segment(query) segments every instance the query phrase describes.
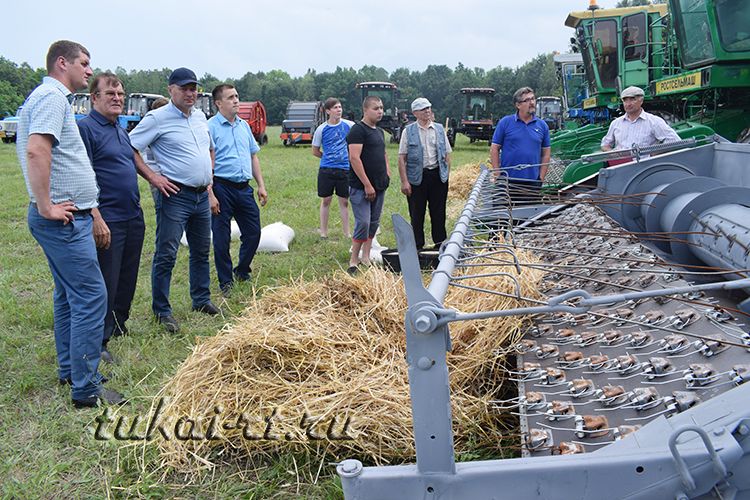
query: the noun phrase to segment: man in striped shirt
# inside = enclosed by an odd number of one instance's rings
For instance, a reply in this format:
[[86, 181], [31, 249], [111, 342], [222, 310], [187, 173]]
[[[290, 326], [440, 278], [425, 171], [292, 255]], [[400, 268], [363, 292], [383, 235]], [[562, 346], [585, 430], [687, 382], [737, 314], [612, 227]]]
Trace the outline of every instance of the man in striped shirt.
[[621, 94], [625, 114], [611, 122], [608, 132], [601, 142], [601, 149], [606, 152], [615, 149], [629, 149], [635, 146], [640, 148], [653, 145], [657, 143], [680, 141], [679, 135], [661, 118], [643, 110], [644, 92], [640, 87], [632, 86], [623, 90]]

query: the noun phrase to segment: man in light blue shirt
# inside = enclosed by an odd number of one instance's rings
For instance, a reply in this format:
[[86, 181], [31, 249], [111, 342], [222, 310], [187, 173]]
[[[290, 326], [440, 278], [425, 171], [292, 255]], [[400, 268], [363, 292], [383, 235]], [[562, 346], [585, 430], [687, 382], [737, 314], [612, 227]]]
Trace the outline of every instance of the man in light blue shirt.
[[[220, 287], [225, 296], [230, 293], [235, 278], [239, 281], [251, 280], [251, 265], [260, 240], [261, 227], [259, 210], [254, 198], [254, 192], [248, 181], [255, 179], [258, 187], [258, 198], [262, 207], [267, 203], [267, 195], [257, 154], [260, 149], [255, 140], [248, 124], [237, 115], [240, 101], [237, 90], [231, 85], [223, 84], [214, 88], [212, 94], [219, 112], [208, 121], [210, 132], [215, 144], [215, 165], [212, 191], [210, 197], [215, 264]], [[237, 266], [233, 268], [230, 254], [231, 224], [232, 216], [237, 221], [241, 234], [241, 244]]]
[[91, 211], [98, 206], [98, 189], [95, 175], [79, 132], [70, 103], [73, 91], [86, 87], [88, 79], [92, 74], [89, 51], [78, 43], [62, 40], [51, 44], [46, 61], [48, 76], [27, 98], [19, 119], [17, 142], [17, 152], [30, 197], [28, 216], [29, 230], [45, 252], [54, 281], [54, 331], [60, 383], [72, 385], [72, 403], [78, 408], [95, 406], [99, 403], [124, 403], [123, 395], [102, 387], [103, 377], [98, 373], [106, 308], [106, 290], [98, 262], [92, 229], [93, 225]]
[[170, 74], [168, 90], [172, 99], [166, 106], [150, 111], [130, 134], [133, 149], [142, 151], [150, 147], [162, 173], [156, 174], [146, 166], [138, 152], [135, 156], [138, 169], [161, 194], [157, 201], [157, 222], [155, 251], [152, 268], [152, 308], [157, 320], [171, 333], [179, 331], [179, 324], [173, 315], [169, 299], [171, 277], [181, 237], [185, 231], [190, 253], [189, 265], [190, 289], [193, 310], [211, 315], [219, 314], [220, 310], [211, 302], [209, 285], [210, 217], [208, 191], [211, 187], [213, 147], [205, 115], [193, 107], [197, 97], [197, 79], [194, 72], [186, 68], [178, 68]]

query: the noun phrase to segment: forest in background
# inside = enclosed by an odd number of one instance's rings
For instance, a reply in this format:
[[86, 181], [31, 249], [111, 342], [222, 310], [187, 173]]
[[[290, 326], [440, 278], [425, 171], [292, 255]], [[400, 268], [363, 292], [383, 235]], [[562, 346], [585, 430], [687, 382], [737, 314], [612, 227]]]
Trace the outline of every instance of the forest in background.
[[[266, 108], [269, 124], [281, 124], [289, 101], [316, 101], [332, 96], [340, 98], [346, 113], [352, 113], [358, 119], [360, 115], [361, 91], [355, 88], [356, 83], [366, 81], [388, 81], [396, 84], [400, 90], [399, 108], [406, 108], [415, 97], [425, 96], [432, 102], [438, 121], [449, 117], [461, 117], [463, 98], [459, 90], [464, 87], [490, 87], [496, 90], [492, 106], [493, 115], [497, 117], [513, 112], [512, 95], [517, 88], [527, 86], [534, 88], [538, 96], [545, 95], [561, 96], [561, 89], [550, 53], [539, 55], [517, 68], [498, 66], [492, 69], [469, 68], [460, 63], [452, 69], [446, 65], [429, 65], [422, 71], [399, 68], [389, 73], [385, 68], [367, 65], [359, 69], [338, 67], [332, 72], [317, 72], [311, 69], [303, 76], [293, 77], [283, 70], [256, 73], [248, 72], [241, 77], [222, 80], [206, 72], [200, 80], [201, 88], [209, 92], [219, 83], [229, 82], [235, 85], [243, 101], [261, 100]], [[44, 69], [30, 67], [27, 63], [17, 64], [0, 55], [0, 117], [13, 114], [46, 73]], [[118, 66], [114, 71], [122, 79], [126, 92], [158, 93], [167, 96], [167, 79], [173, 68], [145, 70], [128, 70]], [[104, 70], [96, 69], [95, 74]]]

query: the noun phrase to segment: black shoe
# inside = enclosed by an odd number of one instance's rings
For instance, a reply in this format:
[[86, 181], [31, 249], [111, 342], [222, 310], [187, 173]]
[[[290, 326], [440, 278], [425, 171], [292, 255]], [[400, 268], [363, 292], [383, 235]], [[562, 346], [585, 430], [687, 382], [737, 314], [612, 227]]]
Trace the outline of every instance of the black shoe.
[[356, 266], [351, 266], [345, 271], [351, 276], [355, 276], [358, 272], [358, 267]]
[[109, 351], [104, 347], [103, 346], [100, 354], [100, 358], [103, 362], [111, 364], [116, 364], [116, 360], [115, 359]]
[[239, 282], [244, 282], [253, 280], [252, 279], [252, 270], [247, 274], [242, 274], [238, 273], [235, 271], [233, 271], [234, 278]]
[[71, 399], [75, 408], [88, 408], [97, 407], [99, 402], [109, 405], [122, 405], [128, 402], [123, 395], [116, 391], [100, 387], [98, 394], [81, 400]]
[[157, 320], [164, 328], [167, 332], [172, 333], [177, 333], [179, 330], [179, 324], [175, 318], [170, 314], [163, 315], [157, 316]]
[[117, 337], [126, 335], [129, 333], [128, 329], [124, 324], [120, 325], [119, 323], [115, 323], [114, 328], [112, 333], [112, 337]]
[[206, 303], [199, 306], [193, 307], [193, 311], [199, 312], [213, 316], [213, 315], [217, 315], [221, 313], [220, 309], [213, 304], [211, 301]]
[[230, 282], [219, 286], [222, 295], [224, 298], [228, 298], [231, 296], [232, 290], [234, 286], [233, 282]]

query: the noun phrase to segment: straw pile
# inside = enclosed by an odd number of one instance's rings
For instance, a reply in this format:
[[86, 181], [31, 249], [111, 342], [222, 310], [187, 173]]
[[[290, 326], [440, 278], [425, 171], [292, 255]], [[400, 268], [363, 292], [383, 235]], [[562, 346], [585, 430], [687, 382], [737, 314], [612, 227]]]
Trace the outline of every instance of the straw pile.
[[[266, 293], [262, 299], [254, 300], [241, 316], [217, 336], [202, 340], [159, 395], [170, 399], [162, 414], [163, 421], [174, 422], [182, 417], [204, 416], [203, 427], [217, 414], [222, 422], [215, 440], [158, 440], [164, 464], [189, 473], [211, 465], [227, 453], [246, 457], [277, 451], [300, 451], [327, 452], [339, 458], [354, 457], [379, 464], [414, 458], [414, 450], [403, 324], [406, 302], [400, 276], [375, 268], [354, 278], [342, 273], [314, 282], [297, 281]], [[454, 426], [457, 452], [466, 449], [470, 439], [473, 447], [497, 445], [510, 424], [489, 408], [488, 401], [494, 397], [503, 378], [501, 346], [517, 340], [524, 318], [515, 317], [452, 324], [453, 351], [449, 357]], [[518, 307], [517, 300], [453, 287], [446, 304], [463, 312]], [[510, 280], [503, 278], [477, 278], [470, 284], [508, 293], [516, 291]], [[525, 268], [520, 278], [525, 296], [535, 296], [539, 272]], [[263, 438], [269, 419], [272, 423], [271, 431]]]
[[449, 181], [449, 187], [448, 198], [451, 200], [459, 200], [463, 202], [467, 200], [470, 193], [480, 173], [480, 164], [467, 164], [451, 169]]

